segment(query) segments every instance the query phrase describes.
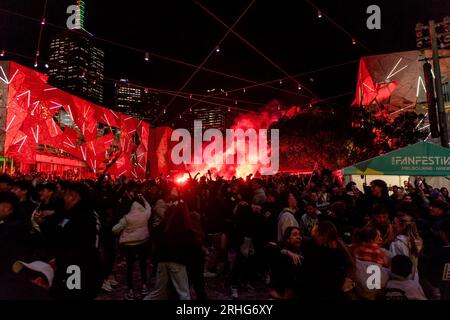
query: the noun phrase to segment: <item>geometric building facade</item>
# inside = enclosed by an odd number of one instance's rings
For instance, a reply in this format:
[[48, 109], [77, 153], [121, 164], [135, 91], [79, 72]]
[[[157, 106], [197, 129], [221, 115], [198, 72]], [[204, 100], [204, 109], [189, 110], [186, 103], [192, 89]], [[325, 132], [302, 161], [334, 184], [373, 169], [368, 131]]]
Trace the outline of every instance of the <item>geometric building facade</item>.
[[149, 124], [140, 120], [99, 106], [47, 84], [47, 76], [14, 62], [0, 60], [0, 169], [4, 172], [19, 171], [25, 173], [38, 171], [62, 175], [84, 177], [98, 175], [105, 171], [116, 177], [125, 176], [132, 178], [145, 178], [147, 174], [149, 131]]
[[[410, 51], [361, 57], [359, 66], [356, 95], [353, 105], [357, 105], [376, 108], [382, 105], [390, 113], [394, 115], [402, 111], [413, 111], [418, 108], [422, 104], [426, 104], [426, 92], [423, 71], [424, 58], [431, 58], [431, 50], [425, 50], [423, 51]], [[438, 50], [441, 57], [440, 63], [444, 93], [446, 102], [450, 102], [449, 92], [450, 70], [450, 50]]]

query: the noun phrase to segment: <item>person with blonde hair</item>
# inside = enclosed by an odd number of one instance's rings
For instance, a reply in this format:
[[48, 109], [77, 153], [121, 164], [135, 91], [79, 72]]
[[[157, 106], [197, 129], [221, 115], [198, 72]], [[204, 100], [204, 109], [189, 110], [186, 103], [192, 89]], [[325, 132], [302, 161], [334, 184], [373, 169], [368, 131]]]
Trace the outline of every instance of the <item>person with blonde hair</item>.
[[418, 261], [423, 249], [423, 242], [419, 234], [414, 218], [408, 215], [404, 214], [398, 214], [395, 218], [393, 223], [393, 227], [395, 235], [394, 239], [390, 246], [390, 251], [393, 257], [397, 255], [404, 255], [410, 258], [413, 264], [413, 271], [411, 277], [411, 279], [418, 281]]

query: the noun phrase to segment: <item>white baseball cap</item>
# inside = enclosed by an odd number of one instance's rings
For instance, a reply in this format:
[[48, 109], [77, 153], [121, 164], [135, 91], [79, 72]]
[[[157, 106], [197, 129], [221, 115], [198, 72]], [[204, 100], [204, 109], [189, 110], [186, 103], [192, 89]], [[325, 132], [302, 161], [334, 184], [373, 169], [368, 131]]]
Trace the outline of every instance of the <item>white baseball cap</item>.
[[29, 269], [44, 274], [51, 288], [52, 284], [54, 276], [54, 270], [49, 264], [42, 261], [34, 261], [30, 263], [26, 263], [22, 261], [17, 261], [13, 264], [12, 268], [13, 272], [18, 273], [22, 271], [24, 267]]

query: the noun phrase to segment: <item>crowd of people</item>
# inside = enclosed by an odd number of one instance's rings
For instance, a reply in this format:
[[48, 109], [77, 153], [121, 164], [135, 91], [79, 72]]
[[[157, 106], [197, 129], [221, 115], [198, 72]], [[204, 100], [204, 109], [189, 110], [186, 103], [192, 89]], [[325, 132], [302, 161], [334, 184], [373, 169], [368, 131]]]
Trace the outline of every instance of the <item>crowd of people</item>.
[[[71, 181], [30, 176], [0, 176], [0, 299], [95, 299], [101, 291], [111, 292], [118, 283], [114, 276], [115, 268], [120, 259], [125, 259], [127, 292], [124, 298], [130, 300], [141, 298], [148, 300], [177, 299], [208, 300], [205, 277], [215, 276], [223, 280], [223, 286], [232, 298], [238, 298], [243, 289], [250, 292], [259, 284], [267, 285], [268, 299], [335, 300], [401, 300], [450, 299], [450, 232], [449, 193], [446, 188], [436, 189], [419, 179], [410, 184], [389, 188], [383, 180], [375, 180], [361, 190], [352, 182], [345, 185], [330, 172], [325, 170], [309, 176], [281, 175], [265, 177], [226, 180], [209, 176], [191, 178], [182, 184], [163, 179], [137, 181], [122, 178], [114, 180], [107, 176], [100, 176], [97, 180]], [[133, 269], [138, 261], [140, 278], [136, 279]], [[150, 277], [155, 277], [155, 284], [150, 286]]]

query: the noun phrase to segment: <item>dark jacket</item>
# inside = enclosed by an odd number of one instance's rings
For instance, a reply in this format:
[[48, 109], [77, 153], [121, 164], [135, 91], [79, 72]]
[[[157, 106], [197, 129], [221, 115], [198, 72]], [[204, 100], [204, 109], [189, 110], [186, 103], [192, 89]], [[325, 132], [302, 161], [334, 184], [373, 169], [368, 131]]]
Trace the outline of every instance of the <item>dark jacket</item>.
[[[96, 295], [101, 284], [100, 270], [98, 248], [100, 223], [97, 214], [87, 206], [79, 203], [71, 209], [63, 211], [61, 222], [56, 226], [55, 238], [57, 242], [55, 246], [55, 257], [56, 269], [54, 282], [52, 293], [55, 297], [63, 299], [93, 299]], [[70, 274], [67, 273], [68, 267], [73, 265], [79, 266], [81, 270], [81, 290], [69, 290], [65, 282]]]
[[330, 248], [325, 246], [319, 246], [313, 245], [305, 250], [304, 254], [304, 258], [301, 283], [300, 288], [300, 295], [302, 299], [313, 300], [337, 300], [343, 298], [342, 288], [346, 274], [346, 260], [344, 256], [339, 250]]

